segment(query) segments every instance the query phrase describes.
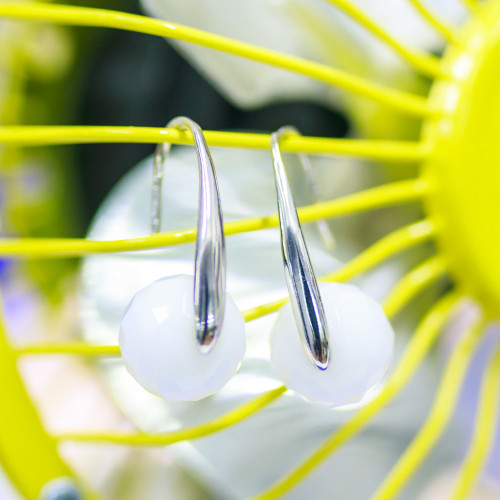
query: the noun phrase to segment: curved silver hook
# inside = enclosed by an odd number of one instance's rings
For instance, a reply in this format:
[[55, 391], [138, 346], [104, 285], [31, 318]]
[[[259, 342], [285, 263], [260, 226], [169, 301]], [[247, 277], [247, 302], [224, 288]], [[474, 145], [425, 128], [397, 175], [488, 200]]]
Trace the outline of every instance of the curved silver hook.
[[[193, 137], [197, 154], [200, 180], [199, 189], [199, 203], [194, 273], [194, 295], [195, 325], [198, 344], [201, 352], [208, 353], [214, 346], [220, 334], [224, 317], [226, 290], [226, 257], [222, 215], [219, 191], [212, 159], [202, 131], [198, 124], [186, 117], [176, 117], [167, 124], [167, 128], [176, 128], [182, 131], [190, 131]], [[165, 159], [172, 146], [168, 143], [162, 143], [157, 146], [154, 161], [151, 214], [151, 230], [154, 234], [160, 231], [161, 223], [161, 194]]]
[[280, 148], [280, 141], [285, 135], [296, 133], [294, 129], [283, 127], [271, 135], [271, 146], [277, 193], [283, 259], [286, 279], [291, 301], [292, 308], [303, 346], [311, 362], [321, 370], [325, 370], [329, 365], [330, 357], [327, 322], [319, 290], [307, 249], [296, 210]]

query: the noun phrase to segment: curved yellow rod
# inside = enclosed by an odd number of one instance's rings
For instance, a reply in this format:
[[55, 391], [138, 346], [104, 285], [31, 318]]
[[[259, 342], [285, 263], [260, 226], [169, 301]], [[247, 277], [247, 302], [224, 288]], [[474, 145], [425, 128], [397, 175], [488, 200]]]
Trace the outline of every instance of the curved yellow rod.
[[[384, 237], [352, 259], [334, 272], [322, 277], [319, 281], [326, 281], [343, 282], [374, 267], [383, 261], [406, 249], [430, 239], [434, 234], [435, 229], [433, 224], [428, 219], [402, 228], [395, 231]], [[276, 311], [286, 303], [288, 299], [288, 297], [278, 300], [243, 311], [244, 316], [246, 321], [250, 321], [261, 317]]]
[[56, 341], [45, 341], [43, 342], [33, 342], [23, 345], [13, 346], [12, 351], [16, 356], [25, 355], [40, 355], [63, 354], [69, 354], [82, 356], [101, 357], [121, 357], [121, 352], [118, 345], [106, 345], [90, 344], [86, 342], [78, 341], [70, 341], [66, 342]]
[[404, 276], [391, 291], [384, 301], [383, 307], [388, 317], [394, 317], [408, 301], [412, 297], [426, 286], [435, 281], [446, 273], [447, 269], [441, 256], [437, 255], [428, 259]]
[[429, 218], [424, 220], [405, 226], [392, 232], [385, 236], [355, 257], [339, 269], [321, 278], [322, 281], [334, 281], [341, 282], [346, 281], [351, 278], [374, 267], [374, 266], [406, 249], [429, 240], [435, 233], [435, 225]]
[[466, 372], [484, 329], [484, 321], [481, 319], [472, 326], [460, 339], [453, 351], [445, 370], [430, 412], [423, 426], [380, 487], [372, 497], [372, 500], [388, 500], [394, 498], [417, 470], [444, 431], [453, 414]]
[[476, 12], [478, 9], [478, 4], [477, 0], [462, 0], [462, 2], [468, 10], [472, 12]]
[[[16, 364], [16, 359], [12, 351], [5, 329], [3, 315], [0, 311], [0, 393], [1, 397], [0, 412], [0, 427], [4, 430], [0, 435], [0, 463], [25, 500], [37, 500], [43, 487], [53, 480], [63, 477], [76, 477], [60, 456], [57, 449], [57, 443], [46, 431], [34, 406], [25, 388]], [[99, 500], [99, 496], [91, 491], [86, 491], [86, 500]]]
[[457, 37], [455, 34], [455, 30], [445, 22], [434, 15], [429, 9], [428, 5], [420, 0], [409, 0], [414, 6], [417, 10], [428, 23], [448, 41], [453, 43], [457, 42]]
[[0, 3], [0, 17], [30, 20], [47, 21], [53, 23], [73, 25], [115, 28], [185, 41], [245, 58], [300, 74], [381, 103], [409, 114], [421, 117], [428, 116], [433, 112], [425, 98], [380, 85], [328, 66], [277, 52], [192, 28], [164, 21], [117, 11], [104, 10], [91, 8], [39, 3], [24, 3], [4, 1]]
[[173, 444], [182, 441], [197, 439], [219, 431], [236, 424], [254, 414], [277, 399], [287, 390], [283, 385], [254, 398], [240, 406], [224, 414], [205, 423], [179, 430], [155, 435], [143, 433], [127, 434], [110, 432], [95, 434], [67, 433], [54, 436], [57, 441], [69, 441], [102, 442], [131, 445], [148, 446], [163, 446]]
[[311, 473], [325, 460], [362, 430], [367, 423], [374, 417], [402, 390], [413, 375], [435, 341], [442, 328], [457, 308], [461, 297], [460, 293], [452, 292], [439, 301], [423, 319], [410, 341], [397, 366], [382, 390], [373, 400], [363, 407], [350, 419], [339, 427], [320, 447], [288, 474], [264, 491], [248, 500], [274, 500], [285, 494]]
[[[95, 143], [149, 143], [154, 144], [165, 142], [176, 144], [192, 144], [192, 136], [177, 129], [167, 128], [120, 126], [0, 126], [0, 144], [22, 146], [38, 146]], [[282, 150], [286, 152], [328, 155], [345, 155], [378, 160], [405, 162], [418, 162], [428, 157], [430, 153], [428, 145], [424, 142], [408, 141], [392, 141], [334, 138], [325, 138], [291, 135], [282, 140]], [[203, 131], [209, 146], [244, 148], [266, 150], [270, 150], [270, 136], [266, 134], [211, 131]]]
[[[73, 238], [0, 238], [0, 256], [6, 257], [41, 258], [51, 258], [74, 257], [97, 253], [123, 252], [167, 247], [195, 241], [196, 237], [196, 228], [166, 233], [154, 234], [139, 238], [109, 241], [101, 241]], [[356, 193], [334, 200], [298, 208], [298, 214], [302, 223], [306, 223], [326, 218], [333, 218], [356, 213], [362, 211], [411, 202], [419, 199], [428, 192], [429, 186], [425, 181], [418, 179], [387, 184]], [[249, 218], [224, 224], [225, 236], [278, 227], [279, 221], [277, 214], [261, 218]]]
[[500, 405], [500, 344], [491, 357], [483, 377], [474, 432], [469, 450], [457, 478], [458, 479], [450, 500], [466, 500], [472, 491], [489, 456], [495, 441]]
[[336, 7], [381, 40], [395, 51], [402, 58], [423, 74], [432, 77], [442, 76], [442, 73], [438, 58], [434, 55], [422, 52], [417, 49], [410, 49], [401, 43], [375, 22], [367, 15], [349, 0], [325, 0]]

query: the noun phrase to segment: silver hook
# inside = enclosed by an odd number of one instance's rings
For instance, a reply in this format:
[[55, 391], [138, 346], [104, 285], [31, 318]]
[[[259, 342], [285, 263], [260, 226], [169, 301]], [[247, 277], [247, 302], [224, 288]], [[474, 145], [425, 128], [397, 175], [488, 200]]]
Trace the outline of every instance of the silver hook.
[[327, 369], [330, 359], [327, 322], [319, 290], [303, 235], [289, 184], [283, 159], [280, 148], [280, 140], [290, 133], [295, 133], [294, 129], [283, 127], [271, 135], [271, 146], [277, 193], [283, 259], [287, 286], [289, 291], [292, 308], [303, 346], [311, 362], [321, 370]]
[[[224, 317], [226, 290], [226, 256], [222, 214], [219, 191], [212, 159], [202, 131], [198, 124], [186, 117], [176, 117], [167, 124], [167, 128], [176, 128], [182, 131], [190, 131], [193, 137], [198, 159], [200, 181], [199, 188], [199, 203], [194, 273], [194, 293], [195, 325], [198, 344], [201, 352], [208, 353], [214, 346], [220, 334]], [[157, 146], [154, 159], [151, 213], [151, 232], [159, 233], [161, 225], [161, 194], [165, 159], [171, 148], [170, 143], [162, 143]]]

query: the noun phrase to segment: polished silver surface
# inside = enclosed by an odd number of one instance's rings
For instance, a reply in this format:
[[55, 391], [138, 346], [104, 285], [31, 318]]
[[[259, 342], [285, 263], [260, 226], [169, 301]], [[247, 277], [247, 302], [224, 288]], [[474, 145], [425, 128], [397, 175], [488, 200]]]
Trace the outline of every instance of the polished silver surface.
[[327, 323], [319, 290], [307, 249], [296, 210], [280, 148], [280, 141], [284, 136], [298, 133], [294, 128], [284, 127], [271, 135], [271, 149], [275, 174], [283, 258], [286, 279], [293, 311], [298, 330], [306, 353], [313, 364], [321, 370], [327, 369], [330, 359]]
[[[201, 352], [208, 353], [214, 346], [220, 333], [224, 316], [226, 289], [226, 258], [222, 214], [219, 191], [212, 159], [201, 128], [193, 121], [185, 117], [178, 117], [168, 122], [167, 127], [190, 132], [193, 137], [198, 159], [199, 173], [199, 202], [194, 276], [194, 304], [197, 341]], [[151, 214], [151, 232], [159, 232], [161, 225], [161, 193], [164, 174], [164, 164], [171, 145], [164, 142], [157, 147], [154, 160]]]

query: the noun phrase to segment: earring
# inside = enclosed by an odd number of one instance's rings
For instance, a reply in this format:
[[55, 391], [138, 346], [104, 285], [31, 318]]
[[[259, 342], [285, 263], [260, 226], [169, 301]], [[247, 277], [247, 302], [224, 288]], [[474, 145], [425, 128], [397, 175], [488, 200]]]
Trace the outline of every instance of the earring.
[[337, 283], [317, 283], [308, 253], [288, 181], [284, 162], [280, 148], [280, 142], [284, 137], [299, 133], [291, 127], [283, 127], [271, 135], [271, 149], [276, 183], [283, 261], [290, 302], [281, 308], [276, 322], [271, 333], [271, 360], [278, 374], [288, 388], [294, 390], [308, 400], [336, 407], [358, 403], [382, 381], [388, 369], [392, 356], [394, 333], [380, 305], [355, 286]]
[[[199, 189], [199, 205], [194, 272], [194, 276], [179, 275], [163, 278], [140, 290], [132, 299], [125, 311], [120, 326], [119, 344], [126, 368], [139, 383], [148, 390], [169, 400], [198, 400], [220, 390], [237, 370], [245, 351], [245, 326], [243, 317], [232, 299], [226, 291], [226, 261], [221, 204], [213, 162], [201, 128], [193, 121], [185, 117], [178, 117], [169, 122], [167, 126], [191, 132], [196, 148], [200, 178]], [[154, 233], [161, 231], [161, 192], [165, 159], [170, 149], [170, 144], [159, 144], [156, 150], [154, 162], [151, 214], [151, 228]]]

